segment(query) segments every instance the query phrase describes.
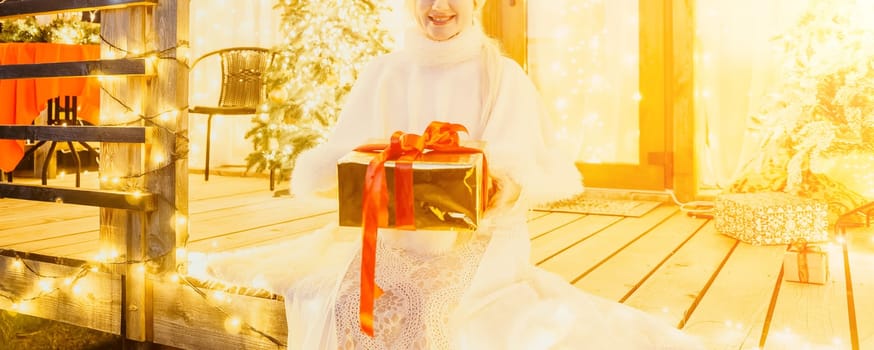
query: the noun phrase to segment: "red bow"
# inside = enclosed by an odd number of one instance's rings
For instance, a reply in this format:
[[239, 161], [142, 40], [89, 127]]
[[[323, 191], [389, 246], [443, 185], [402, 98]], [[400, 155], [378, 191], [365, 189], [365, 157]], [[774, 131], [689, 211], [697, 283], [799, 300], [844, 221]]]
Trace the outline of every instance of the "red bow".
[[[363, 234], [360, 301], [360, 324], [362, 331], [372, 337], [374, 320], [373, 311], [375, 299], [380, 297], [384, 293], [375, 283], [375, 259], [377, 232], [379, 226], [388, 226], [388, 191], [384, 163], [391, 160], [395, 161], [395, 189], [396, 215], [395, 226], [404, 229], [415, 229], [412, 163], [426, 152], [457, 153], [482, 153], [482, 150], [460, 146], [458, 132], [468, 132], [464, 125], [441, 122], [432, 122], [422, 135], [408, 134], [398, 131], [394, 132], [388, 145], [365, 145], [354, 149], [361, 152], [379, 152], [370, 162], [366, 171], [362, 215]], [[489, 182], [485, 158], [483, 158], [482, 194], [487, 195]], [[487, 201], [484, 197], [481, 202], [484, 210]]]

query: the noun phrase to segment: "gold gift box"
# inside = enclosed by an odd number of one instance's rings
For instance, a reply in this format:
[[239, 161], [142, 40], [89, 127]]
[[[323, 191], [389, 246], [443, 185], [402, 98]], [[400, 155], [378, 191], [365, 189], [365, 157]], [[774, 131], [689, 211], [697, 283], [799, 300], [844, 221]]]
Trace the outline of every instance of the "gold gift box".
[[816, 284], [825, 284], [828, 280], [829, 276], [828, 259], [827, 253], [816, 246], [808, 246], [801, 249], [793, 248], [786, 252], [783, 264], [785, 280], [789, 281]]
[[789, 244], [800, 241], [813, 242], [820, 242], [828, 240], [828, 212], [826, 204], [816, 200], [794, 196], [786, 193], [778, 192], [762, 192], [760, 193], [746, 193], [724, 194], [717, 196], [714, 208], [714, 220], [717, 231], [754, 245]]
[[[472, 154], [454, 154], [427, 152], [413, 163], [413, 181], [414, 219], [416, 229], [431, 230], [475, 230], [482, 216], [482, 195], [483, 157], [482, 153]], [[338, 160], [338, 178], [339, 224], [343, 226], [361, 226], [364, 183], [367, 166], [376, 153], [369, 153], [353, 151]], [[388, 207], [388, 227], [395, 227], [394, 161], [385, 162], [389, 202]], [[468, 147], [481, 148], [468, 145], [463, 145]]]

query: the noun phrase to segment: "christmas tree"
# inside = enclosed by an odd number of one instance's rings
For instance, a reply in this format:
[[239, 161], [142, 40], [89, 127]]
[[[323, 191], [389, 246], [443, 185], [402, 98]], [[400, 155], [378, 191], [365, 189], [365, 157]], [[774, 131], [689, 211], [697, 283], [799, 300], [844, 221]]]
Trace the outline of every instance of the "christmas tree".
[[762, 152], [748, 163], [739, 179], [731, 186], [734, 192], [781, 191], [819, 199], [829, 203], [833, 220], [844, 213], [874, 200], [874, 94], [874, 28], [870, 17], [874, 10], [874, 3], [867, 0], [813, 0], [809, 9], [789, 31], [775, 40], [782, 54], [782, 82], [758, 115], [753, 116], [753, 127], [767, 134], [761, 145]]
[[381, 25], [381, 14], [389, 9], [378, 0], [282, 0], [274, 7], [281, 12], [281, 30], [284, 41], [275, 48], [276, 55], [265, 76], [267, 100], [260, 114], [253, 119], [254, 127], [246, 134], [254, 143], [255, 151], [247, 157], [247, 166], [260, 172], [266, 169], [279, 169], [283, 178], [289, 174], [298, 155], [302, 152], [319, 144], [336, 121], [346, 96], [364, 65], [376, 56], [386, 53], [391, 44], [389, 33]]

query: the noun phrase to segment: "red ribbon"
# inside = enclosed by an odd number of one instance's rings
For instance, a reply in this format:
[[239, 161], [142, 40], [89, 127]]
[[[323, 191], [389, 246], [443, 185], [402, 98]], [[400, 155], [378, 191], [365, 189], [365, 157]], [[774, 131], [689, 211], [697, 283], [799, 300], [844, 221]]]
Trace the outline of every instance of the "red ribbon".
[[809, 283], [810, 275], [810, 267], [808, 261], [808, 254], [815, 253], [822, 253], [822, 248], [818, 246], [808, 245], [807, 241], [802, 240], [791, 245], [789, 251], [792, 252], [797, 252], [796, 260], [798, 271], [798, 281], [804, 283]]
[[[422, 135], [408, 134], [399, 131], [393, 132], [389, 145], [363, 145], [354, 150], [361, 152], [378, 152], [370, 162], [366, 171], [362, 210], [362, 222], [363, 232], [360, 295], [360, 325], [363, 332], [372, 337], [374, 320], [373, 311], [375, 300], [384, 293], [375, 283], [375, 263], [377, 228], [388, 226], [388, 193], [385, 169], [385, 161], [395, 160], [395, 227], [405, 229], [415, 229], [412, 163], [427, 152], [433, 152], [463, 154], [482, 153], [482, 150], [460, 146], [458, 132], [468, 132], [464, 125], [441, 122], [432, 122]], [[483, 162], [482, 193], [482, 210], [486, 207], [489, 181], [485, 156]]]

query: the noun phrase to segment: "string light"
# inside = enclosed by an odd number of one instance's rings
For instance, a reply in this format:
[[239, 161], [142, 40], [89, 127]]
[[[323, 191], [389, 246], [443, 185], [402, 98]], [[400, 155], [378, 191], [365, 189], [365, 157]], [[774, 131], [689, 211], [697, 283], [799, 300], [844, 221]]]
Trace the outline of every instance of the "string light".
[[212, 296], [213, 296], [214, 299], [220, 302], [227, 302], [228, 300], [228, 298], [226, 294], [222, 291], [216, 290], [218, 291], [214, 291]]
[[[74, 274], [52, 278], [40, 278], [37, 283], [38, 288], [46, 294], [58, 290], [55, 282], [58, 277], [63, 281], [63, 288], [76, 295], [88, 295], [87, 284], [82, 278], [85, 274], [98, 272], [103, 264], [137, 264], [136, 271], [145, 272], [145, 264], [141, 262], [127, 261], [117, 261], [119, 257], [117, 250], [103, 252], [94, 258], [99, 264], [83, 266]], [[140, 108], [121, 101], [103, 86], [102, 88], [109, 98], [119, 103], [125, 111], [123, 117], [127, 120], [119, 121], [118, 125], [128, 125], [140, 120], [151, 124], [153, 118], [161, 122], [169, 122], [178, 117], [181, 110], [188, 109], [183, 107], [151, 116], [144, 116]], [[145, 57], [147, 65], [152, 66], [161, 58], [159, 54], [144, 52], [135, 49], [127, 51], [99, 37], [112, 49], [103, 51], [103, 58]], [[320, 64], [337, 66], [341, 70], [333, 74], [332, 78], [340, 81], [345, 85], [351, 85], [356, 75], [350, 65], [322, 60]], [[101, 184], [117, 188], [127, 179], [145, 174], [120, 176], [109, 174], [100, 174], [98, 177]], [[281, 342], [250, 327], [237, 316], [229, 316], [228, 321], [229, 331], [235, 333], [244, 328], [252, 330], [267, 337], [279, 345]], [[366, 49], [362, 45], [340, 45], [339, 47], [347, 51], [339, 56], [348, 60], [361, 59], [360, 55], [349, 53], [354, 49]], [[329, 90], [322, 88], [312, 93], [308, 98], [334, 99]], [[30, 300], [20, 299], [14, 302], [14, 308], [20, 310], [27, 309]], [[153, 162], [163, 167], [165, 161], [164, 152], [156, 152], [152, 150], [159, 155], [151, 157]], [[300, 129], [293, 125], [282, 125], [271, 130], [278, 131], [296, 131]], [[179, 47], [180, 63], [187, 64], [187, 47]], [[14, 270], [27, 265], [16, 258], [10, 265]], [[316, 140], [321, 140], [328, 127], [318, 127]], [[187, 223], [187, 218], [183, 215], [176, 215], [176, 224], [183, 225]], [[295, 149], [288, 146], [273, 147], [286, 154], [290, 153]], [[307, 106], [309, 111], [316, 111], [325, 106], [313, 103]], [[170, 281], [178, 282], [181, 277], [178, 273], [169, 274]], [[222, 292], [215, 294], [215, 298], [226, 301], [230, 299]], [[186, 251], [183, 247], [175, 252], [183, 259], [187, 257]], [[101, 115], [101, 125], [112, 126], [117, 124], [102, 122], [111, 120]], [[315, 48], [313, 57], [324, 55], [322, 48]], [[112, 81], [113, 77], [97, 77], [101, 83]], [[135, 198], [142, 195], [142, 189], [136, 189], [132, 193]], [[334, 30], [332, 35], [345, 35], [346, 31]], [[319, 21], [325, 18], [313, 15], [310, 20]], [[362, 59], [362, 63], [355, 65], [355, 69], [360, 69], [366, 59]], [[261, 286], [266, 284], [263, 279], [255, 285]], [[314, 73], [310, 67], [305, 67], [304, 71]], [[347, 12], [343, 17], [351, 21]], [[31, 298], [36, 299], [45, 295], [41, 294]], [[318, 32], [311, 28], [311, 34]], [[265, 105], [264, 114], [269, 111]], [[179, 159], [174, 155], [172, 161]], [[378, 54], [377, 50], [369, 53]], [[185, 138], [184, 134], [176, 137]], [[386, 50], [385, 46], [379, 49]], [[187, 156], [181, 153], [181, 157]]]
[[38, 285], [41, 291], [48, 293], [54, 290], [54, 279], [43, 278], [39, 280]]
[[393, 44], [393, 40], [386, 28], [377, 24], [392, 9], [380, 2], [373, 2], [366, 6], [357, 6], [359, 0], [340, 0], [331, 2], [299, 2], [277, 6], [281, 17], [282, 41], [270, 68], [265, 73], [267, 103], [254, 120], [255, 125], [248, 133], [256, 149], [248, 158], [249, 165], [257, 171], [276, 168], [285, 173], [292, 168], [297, 154], [321, 142], [327, 130], [333, 126], [344, 100], [358, 74], [373, 57], [386, 53]]
[[176, 249], [176, 256], [177, 260], [181, 261], [185, 261], [187, 258], [187, 249], [184, 248], [184, 247], [180, 247]]
[[[141, 273], [146, 273], [146, 262], [130, 261], [117, 261], [120, 255], [114, 250], [100, 252], [95, 259], [99, 264], [92, 265], [84, 265], [69, 275], [65, 276], [43, 276], [17, 256], [11, 262], [9, 268], [14, 271], [25, 269], [40, 277], [36, 281], [34, 290], [38, 290], [39, 294], [28, 297], [17, 296], [7, 293], [0, 294], [0, 296], [10, 300], [12, 309], [24, 313], [29, 312], [33, 301], [52, 294], [59, 289], [55, 281], [62, 281], [63, 289], [75, 296], [88, 296], [92, 295], [89, 284], [85, 279], [88, 273], [95, 273], [100, 271], [100, 264], [133, 264], [137, 264], [135, 270]], [[125, 112], [124, 117], [128, 119], [123, 121], [118, 125], [127, 125], [133, 122], [142, 121], [167, 130], [183, 141], [183, 145], [188, 141], [186, 136], [151, 122], [152, 118], [164, 122], [169, 122], [177, 118], [182, 110], [187, 110], [187, 106], [176, 108], [159, 113], [154, 116], [145, 116], [140, 112], [141, 108], [134, 107], [120, 100], [102, 85], [101, 90], [112, 100], [118, 103]], [[135, 50], [126, 51], [104, 39], [104, 43], [116, 50], [104, 50], [102, 55], [106, 59], [112, 59], [125, 57], [134, 58], [141, 56], [145, 57], [147, 65], [152, 66], [156, 65], [162, 54], [178, 47], [165, 49], [157, 52], [145, 53]], [[162, 164], [166, 159], [160, 149], [155, 149], [153, 144], [153, 152], [159, 153], [153, 159], [159, 168], [147, 170], [142, 174], [138, 174], [123, 176], [111, 176], [107, 174], [98, 175], [99, 183], [118, 188], [124, 179], [139, 178], [167, 166], [174, 166], [174, 163]], [[143, 193], [142, 189], [137, 188], [132, 192], [133, 198], [140, 198]], [[99, 76], [97, 80], [102, 84], [111, 81], [112, 77]], [[187, 220], [184, 215], [177, 214], [177, 223], [185, 224]], [[174, 161], [188, 155], [180, 152], [174, 152]], [[173, 274], [170, 279], [178, 282], [180, 276]], [[187, 45], [178, 45], [183, 52], [187, 52]], [[180, 63], [187, 65], [187, 58], [183, 57]], [[101, 115], [101, 121], [107, 121], [106, 115]], [[105, 126], [114, 126], [114, 124], [101, 122]], [[62, 198], [58, 197], [55, 202], [62, 203]], [[62, 172], [58, 175], [62, 177], [66, 174]]]
[[255, 288], [262, 289], [269, 289], [269, 284], [266, 279], [262, 276], [258, 274], [253, 280], [251, 285]]
[[20, 18], [0, 20], [4, 31], [0, 35], [0, 42], [48, 42], [64, 44], [95, 44], [99, 42], [99, 24], [88, 21], [83, 21], [81, 14], [77, 12], [57, 14], [48, 24], [41, 25], [34, 16]]
[[[590, 163], [638, 163], [639, 134], [633, 131], [642, 95], [638, 89], [639, 69], [639, 20], [633, 14], [638, 12], [637, 3], [590, 0], [531, 0], [528, 6], [530, 19], [528, 29], [528, 71], [545, 100], [556, 129], [552, 136], [561, 148], [574, 154], [568, 155]], [[626, 17], [608, 15], [608, 13], [627, 13]], [[572, 25], [572, 23], [588, 23], [588, 25]], [[579, 140], [586, 140], [584, 145]]]
[[225, 329], [228, 333], [233, 334], [238, 334], [241, 330], [242, 322], [239, 317], [233, 316], [227, 318], [224, 324]]
[[77, 284], [72, 285], [71, 290], [74, 296], [82, 296], [84, 293], [84, 287], [77, 283]]

